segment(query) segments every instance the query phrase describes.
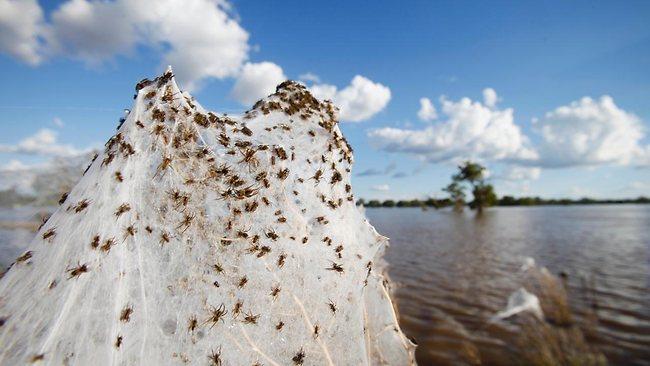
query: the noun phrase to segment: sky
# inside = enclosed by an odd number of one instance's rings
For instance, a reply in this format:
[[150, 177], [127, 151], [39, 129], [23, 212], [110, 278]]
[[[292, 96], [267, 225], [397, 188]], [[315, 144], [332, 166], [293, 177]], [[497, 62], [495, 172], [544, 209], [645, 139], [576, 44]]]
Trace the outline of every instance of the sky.
[[318, 98], [331, 99], [340, 107], [341, 128], [356, 152], [352, 181], [357, 196], [368, 199], [444, 197], [442, 190], [459, 163], [469, 158], [484, 164], [498, 195], [613, 198], [650, 196], [650, 1], [495, 1], [344, 2], [179, 0], [105, 1], [69, 0], [62, 1], [0, 0], [0, 171], [8, 172], [42, 168], [54, 157], [71, 158], [102, 145], [112, 135], [125, 108], [130, 108], [135, 84], [144, 77], [154, 77], [171, 63], [181, 88], [189, 90], [203, 106], [213, 111], [240, 114], [286, 79], [301, 80]]

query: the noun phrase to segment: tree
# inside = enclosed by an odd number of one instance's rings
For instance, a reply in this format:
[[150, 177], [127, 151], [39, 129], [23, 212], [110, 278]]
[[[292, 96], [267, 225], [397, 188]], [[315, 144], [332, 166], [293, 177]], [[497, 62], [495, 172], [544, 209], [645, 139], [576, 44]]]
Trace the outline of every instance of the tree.
[[457, 181], [454, 176], [454, 180], [447, 187], [442, 190], [449, 193], [451, 201], [454, 203], [454, 210], [458, 212], [462, 212], [465, 204], [465, 197], [464, 188], [461, 183], [462, 182]]
[[487, 207], [495, 205], [497, 201], [497, 197], [491, 184], [487, 184], [482, 181], [473, 187], [473, 192], [474, 200], [470, 203], [470, 207], [477, 210], [477, 213], [482, 213], [484, 207]]
[[485, 167], [477, 163], [467, 161], [458, 167], [459, 171], [452, 176], [452, 182], [446, 187], [443, 190], [449, 193], [452, 201], [454, 202], [456, 211], [462, 211], [464, 204], [465, 193], [464, 192], [465, 187], [462, 183], [467, 182], [471, 187], [474, 198], [470, 203], [470, 208], [477, 210], [477, 213], [482, 213], [484, 207], [493, 206], [497, 201], [497, 197], [491, 184], [487, 184], [484, 179], [484, 175]]

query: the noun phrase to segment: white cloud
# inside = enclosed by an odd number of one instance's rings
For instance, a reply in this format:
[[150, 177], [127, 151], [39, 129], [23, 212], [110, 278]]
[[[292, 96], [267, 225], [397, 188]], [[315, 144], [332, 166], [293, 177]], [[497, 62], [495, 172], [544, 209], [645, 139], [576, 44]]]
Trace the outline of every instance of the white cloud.
[[437, 119], [438, 115], [435, 107], [429, 98], [420, 98], [420, 108], [418, 112], [418, 116], [420, 120], [425, 121], [431, 121]]
[[7, 164], [0, 167], [0, 191], [4, 190], [13, 189], [17, 190], [21, 194], [31, 195], [43, 198], [49, 198], [58, 197], [62, 193], [69, 190], [76, 183], [91, 160], [93, 153], [89, 152], [82, 154], [71, 156], [50, 158], [34, 164], [28, 165], [16, 160], [12, 160]]
[[29, 168], [29, 166], [25, 164], [18, 160], [12, 159], [6, 164], [0, 167], [0, 171], [5, 172], [13, 172], [25, 170]]
[[391, 190], [390, 189], [389, 185], [385, 184], [380, 184], [382, 185], [377, 185], [372, 187], [372, 190], [379, 191], [383, 191], [383, 192], [387, 191]]
[[271, 62], [262, 62], [260, 63], [249, 63], [245, 64], [233, 88], [232, 95], [240, 103], [248, 106], [260, 99], [274, 92], [277, 85], [287, 79], [281, 67]]
[[323, 99], [328, 99], [334, 102], [340, 109], [340, 120], [347, 122], [359, 122], [370, 118], [385, 108], [391, 98], [391, 92], [389, 88], [381, 84], [359, 75], [356, 75], [352, 80], [350, 85], [340, 90], [335, 86], [326, 84], [319, 84], [313, 85], [309, 88], [316, 98]]
[[[150, 47], [162, 53], [162, 66], [172, 63], [178, 80], [188, 89], [195, 88], [203, 79], [233, 77], [238, 74], [243, 63], [247, 60], [249, 51], [248, 34], [229, 13], [229, 4], [222, 0], [142, 0], [138, 1], [118, 0], [112, 2], [80, 0], [68, 0], [51, 13], [49, 24], [42, 23], [42, 10], [35, 1], [18, 2], [5, 0], [0, 0], [0, 49], [24, 61], [35, 64], [41, 61], [43, 54], [49, 57], [63, 56], [81, 60], [89, 64], [99, 64], [120, 55], [134, 54], [139, 46]], [[38, 42], [41, 36], [46, 42]]]
[[303, 81], [304, 82], [308, 82], [319, 83], [320, 81], [320, 77], [314, 73], [308, 72], [300, 75], [299, 76], [299, 80]]
[[635, 181], [631, 181], [623, 190], [630, 191], [636, 191], [644, 193], [650, 192], [650, 182]]
[[53, 122], [54, 125], [60, 128], [62, 128], [64, 127], [64, 123], [61, 118], [57, 117], [55, 117], [52, 122]]
[[456, 102], [447, 100], [444, 96], [441, 100], [442, 106], [442, 113], [446, 116], [445, 120], [420, 130], [393, 128], [389, 127], [372, 130], [367, 132], [372, 144], [386, 151], [411, 154], [423, 160], [430, 162], [438, 162], [465, 159], [474, 159], [516, 161], [526, 161], [534, 159], [536, 155], [530, 146], [530, 142], [514, 122], [512, 109], [501, 110], [494, 108], [490, 108], [480, 102], [464, 98]]
[[0, 0], [0, 52], [5, 52], [31, 65], [37, 65], [42, 61], [42, 57], [40, 48], [42, 43], [41, 38], [43, 30], [42, 24], [43, 20], [43, 13], [36, 0]]
[[513, 181], [523, 181], [536, 180], [540, 177], [541, 173], [541, 168], [537, 167], [508, 166], [503, 172], [495, 178]]
[[496, 92], [493, 88], [485, 88], [482, 93], [483, 95], [484, 104], [489, 107], [491, 108], [496, 106], [497, 102], [501, 101]]
[[33, 155], [39, 155], [51, 157], [71, 157], [80, 155], [88, 152], [90, 149], [81, 150], [76, 148], [71, 145], [63, 144], [58, 143], [57, 134], [55, 131], [48, 129], [41, 129], [35, 133], [35, 134], [24, 139], [14, 145], [0, 144], [0, 153], [15, 153]]
[[539, 147], [540, 157], [540, 164], [544, 166], [557, 167], [606, 164], [625, 164], [641, 162], [649, 150], [640, 143], [644, 137], [643, 125], [638, 117], [617, 107], [612, 98], [608, 96], [602, 96], [598, 101], [587, 97], [583, 98], [549, 112], [541, 119], [534, 121], [534, 125], [542, 139]]

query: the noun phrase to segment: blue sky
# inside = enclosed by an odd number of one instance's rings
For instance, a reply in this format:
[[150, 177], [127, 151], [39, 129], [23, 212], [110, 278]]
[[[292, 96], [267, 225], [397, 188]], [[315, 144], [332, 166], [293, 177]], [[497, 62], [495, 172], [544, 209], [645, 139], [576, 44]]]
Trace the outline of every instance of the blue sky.
[[[66, 156], [103, 143], [113, 132], [124, 108], [129, 108], [134, 85], [140, 78], [155, 76], [170, 59], [182, 82], [206, 108], [234, 113], [245, 110], [247, 97], [265, 95], [274, 83], [286, 77], [303, 80], [319, 96], [330, 97], [343, 106], [341, 127], [355, 149], [354, 187], [358, 197], [370, 198], [410, 198], [441, 194], [457, 162], [470, 157], [487, 165], [498, 194], [559, 196], [633, 197], [650, 192], [650, 1], [594, 2], [583, 1], [513, 2], [316, 2], [292, 1], [274, 2], [234, 1], [226, 4], [207, 0], [140, 2], [140, 7], [121, 1], [100, 4], [81, 0], [55, 2], [0, 0], [0, 75], [4, 86], [0, 91], [0, 168], [24, 168], [45, 162], [53, 152]], [[436, 113], [419, 113], [422, 98], [428, 98]], [[196, 72], [196, 59], [211, 67]], [[318, 77], [305, 79], [307, 72]], [[195, 36], [197, 45], [188, 46]]]

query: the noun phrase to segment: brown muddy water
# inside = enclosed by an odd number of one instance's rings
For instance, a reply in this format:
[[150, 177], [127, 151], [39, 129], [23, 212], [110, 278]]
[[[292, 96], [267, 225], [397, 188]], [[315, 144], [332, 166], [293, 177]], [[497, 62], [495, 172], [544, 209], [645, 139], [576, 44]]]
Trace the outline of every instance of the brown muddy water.
[[446, 365], [473, 364], [496, 365], [527, 364], [522, 358], [521, 330], [510, 320], [490, 322], [490, 318], [505, 307], [509, 295], [521, 286], [523, 276], [521, 267], [526, 257], [534, 258], [538, 266], [546, 266], [551, 273], [563, 275], [576, 326], [581, 328], [589, 345], [603, 354], [610, 365], [650, 365], [650, 205], [613, 205], [609, 206], [529, 207], [490, 208], [480, 219], [470, 212], [459, 215], [447, 210], [428, 210], [397, 208], [366, 209], [367, 216], [378, 232], [392, 239], [386, 256], [397, 302], [402, 330], [418, 342], [417, 357], [419, 365]]
[[[402, 327], [405, 333], [418, 342], [417, 357], [419, 365], [508, 365], [529, 363], [521, 357], [522, 350], [535, 346], [522, 344], [522, 329], [511, 319], [494, 322], [489, 320], [506, 306], [508, 296], [523, 284], [521, 267], [527, 257], [533, 258], [539, 266], [545, 266], [554, 274], [563, 273], [576, 326], [584, 332], [587, 342], [606, 357], [610, 365], [650, 365], [650, 205], [606, 206], [532, 207], [492, 208], [479, 218], [469, 212], [459, 215], [447, 210], [428, 210], [397, 208], [366, 209], [367, 217], [380, 233], [391, 238], [391, 245], [386, 254]], [[0, 209], [0, 266], [5, 269], [24, 249], [35, 233], [22, 223], [38, 221], [40, 209], [24, 207], [17, 209]]]

